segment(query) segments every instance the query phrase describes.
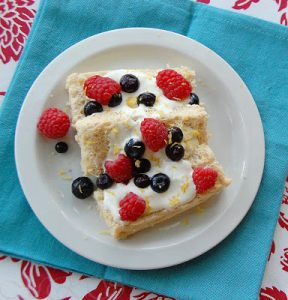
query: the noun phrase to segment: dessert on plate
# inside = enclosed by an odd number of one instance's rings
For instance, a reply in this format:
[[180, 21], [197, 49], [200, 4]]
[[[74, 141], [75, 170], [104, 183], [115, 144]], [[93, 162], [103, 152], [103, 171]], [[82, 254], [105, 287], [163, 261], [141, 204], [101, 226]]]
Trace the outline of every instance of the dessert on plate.
[[[109, 227], [111, 235], [117, 239], [124, 239], [135, 233], [181, 214], [213, 197], [224, 189], [230, 182], [208, 144], [207, 113], [203, 105], [199, 103], [199, 97], [194, 93], [195, 83], [195, 73], [184, 66], [176, 69], [150, 70], [120, 70], [73, 74], [67, 78], [66, 87], [68, 91], [71, 110], [71, 122], [68, 115], [57, 108], [48, 108], [42, 114], [37, 124], [38, 131], [47, 138], [58, 139], [66, 135], [71, 124], [76, 130], [76, 138], [81, 150], [81, 166], [84, 174], [72, 182], [72, 192], [79, 200], [93, 195], [98, 205], [99, 211]], [[56, 152], [65, 153], [69, 146], [61, 140], [55, 146]]]
[[93, 183], [87, 176], [96, 176], [96, 188], [93, 194], [101, 214], [110, 229], [111, 235], [117, 239], [123, 239], [135, 233], [176, 216], [202, 203], [222, 191], [230, 182], [208, 144], [207, 121], [207, 113], [203, 105], [199, 104], [199, 97], [194, 93], [195, 81], [195, 73], [184, 66], [176, 69], [150, 70], [120, 70], [85, 73], [73, 73], [67, 78], [66, 87], [68, 91], [73, 126], [76, 130], [76, 138], [81, 150], [81, 164], [84, 175], [73, 182], [72, 187], [74, 195], [84, 198], [93, 192]]

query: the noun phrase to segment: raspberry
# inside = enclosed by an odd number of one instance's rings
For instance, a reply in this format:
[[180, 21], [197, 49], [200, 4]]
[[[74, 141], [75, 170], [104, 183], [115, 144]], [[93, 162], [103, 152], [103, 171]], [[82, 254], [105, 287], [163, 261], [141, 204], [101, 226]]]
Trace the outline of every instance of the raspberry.
[[94, 99], [98, 102], [103, 105], [108, 105], [113, 95], [121, 92], [121, 87], [119, 83], [108, 77], [102, 77], [98, 75], [96, 75], [87, 79], [84, 83], [84, 89], [87, 97]]
[[141, 125], [140, 129], [144, 142], [148, 147], [151, 150], [155, 152], [159, 151], [162, 148], [166, 146], [168, 139], [168, 131], [165, 125], [165, 124], [158, 120], [151, 118], [145, 118], [141, 123]]
[[136, 221], [139, 217], [143, 215], [144, 212], [146, 207], [146, 203], [144, 199], [143, 199], [137, 195], [131, 192], [129, 192], [119, 203], [120, 208], [119, 213], [122, 221]]
[[119, 154], [117, 159], [113, 161], [106, 161], [105, 164], [106, 171], [108, 174], [115, 182], [120, 183], [125, 183], [130, 180], [133, 176], [133, 166], [132, 162], [128, 157], [123, 154]]
[[63, 137], [66, 135], [69, 129], [70, 125], [70, 121], [68, 115], [62, 111], [56, 108], [49, 108], [45, 110], [44, 110], [39, 119], [38, 124], [37, 122], [37, 127], [40, 133], [44, 136], [48, 138], [55, 139]]
[[217, 171], [212, 168], [208, 167], [197, 167], [194, 171], [192, 176], [194, 183], [196, 186], [196, 192], [200, 194], [206, 192], [206, 191], [214, 186], [216, 182], [218, 175]]
[[166, 69], [159, 72], [158, 73], [156, 77], [156, 81], [157, 85], [163, 92], [163, 93], [168, 99], [173, 100], [181, 101], [185, 99], [189, 96], [192, 91], [192, 89], [191, 85], [182, 75], [178, 73], [174, 70], [168, 69]]

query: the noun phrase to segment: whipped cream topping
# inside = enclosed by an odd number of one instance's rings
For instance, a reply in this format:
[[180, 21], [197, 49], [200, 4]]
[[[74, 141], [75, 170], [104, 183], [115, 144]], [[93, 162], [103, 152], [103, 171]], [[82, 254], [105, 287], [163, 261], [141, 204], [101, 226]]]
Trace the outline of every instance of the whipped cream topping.
[[[152, 190], [150, 186], [146, 188], [140, 188], [135, 185], [132, 178], [127, 185], [120, 183], [115, 184], [110, 188], [104, 191], [104, 207], [111, 212], [115, 220], [120, 221], [119, 208], [119, 202], [127, 193], [132, 192], [143, 198], [146, 202], [146, 211], [156, 211], [173, 207], [175, 207], [194, 198], [196, 194], [196, 189], [192, 178], [193, 170], [189, 161], [183, 159], [177, 162], [170, 160], [165, 153], [165, 148], [155, 153], [146, 148], [143, 158], [149, 159], [151, 163], [151, 170], [146, 173], [150, 178], [157, 173], [163, 173], [170, 177], [170, 185], [167, 191], [163, 193], [158, 193]], [[119, 153], [125, 153], [124, 150], [125, 144], [132, 138], [139, 140], [141, 140], [140, 126], [141, 120], [136, 121], [130, 120], [113, 129], [109, 134], [110, 148], [109, 152], [107, 156], [107, 160], [112, 160], [116, 159]]]
[[[115, 107], [111, 108], [107, 106], [103, 106], [104, 111], [123, 112], [127, 115], [132, 115], [135, 117], [144, 117], [148, 114], [152, 117], [157, 117], [165, 112], [165, 114], [173, 111], [177, 107], [185, 105], [188, 105], [188, 98], [183, 101], [172, 101], [164, 96], [162, 90], [157, 87], [156, 83], [156, 79], [154, 76], [148, 75], [143, 72], [136, 71], [130, 72], [124, 69], [109, 71], [105, 76], [119, 82], [122, 76], [130, 73], [136, 76], [139, 80], [140, 84], [138, 90], [132, 93], [121, 92], [122, 96], [122, 103]], [[140, 94], [146, 92], [153, 93], [156, 97], [156, 102], [152, 108], [147, 107], [143, 104], [137, 105], [137, 98]]]

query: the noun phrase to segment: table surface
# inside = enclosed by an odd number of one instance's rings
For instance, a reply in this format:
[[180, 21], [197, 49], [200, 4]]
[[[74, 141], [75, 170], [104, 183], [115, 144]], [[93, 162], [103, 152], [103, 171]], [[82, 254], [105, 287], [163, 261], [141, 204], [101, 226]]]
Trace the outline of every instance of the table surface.
[[[128, 300], [163, 300], [174, 299], [167, 296], [160, 295], [115, 283], [105, 281], [95, 277], [89, 277], [79, 274], [55, 269], [45, 266], [5, 256], [0, 254], [0, 299], [58, 299], [67, 300], [71, 299]], [[36, 13], [40, 0], [21, 1], [17, 0], [0, 0], [0, 20], [1, 24], [0, 39], [0, 77], [0, 103], [2, 102], [20, 57]], [[288, 178], [286, 178], [281, 208], [262, 285], [259, 296], [260, 300], [288, 300]], [[253, 16], [288, 26], [288, 0], [197, 0], [200, 2], [217, 7]], [[21, 28], [18, 24], [24, 24]]]

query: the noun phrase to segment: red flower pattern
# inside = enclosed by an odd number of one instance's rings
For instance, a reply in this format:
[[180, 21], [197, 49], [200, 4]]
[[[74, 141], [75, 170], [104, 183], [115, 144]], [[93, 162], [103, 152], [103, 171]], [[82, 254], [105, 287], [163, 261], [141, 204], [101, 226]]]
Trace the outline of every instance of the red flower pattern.
[[15, 61], [19, 60], [19, 58], [24, 47], [24, 44], [29, 33], [35, 15], [35, 11], [29, 8], [34, 2], [34, 0], [8, 0], [4, 1], [2, 0], [0, 3], [0, 59], [4, 64], [8, 63], [11, 59]]
[[286, 14], [287, 13], [283, 13], [281, 16], [280, 20], [280, 24], [285, 25], [283, 26], [288, 26], [288, 18]]
[[259, 298], [259, 300], [288, 300], [288, 296], [283, 291], [278, 289], [274, 286], [271, 288], [261, 288]]
[[40, 266], [30, 262], [22, 261], [21, 268], [21, 277], [23, 282], [25, 286], [30, 292], [32, 296], [36, 299], [43, 299], [48, 297], [50, 293], [51, 289], [51, 278], [55, 283], [62, 284], [66, 281], [66, 277], [70, 276], [73, 273], [59, 270], [50, 267]]
[[210, 0], [197, 0], [195, 1], [199, 2], [206, 4], [209, 4], [210, 2]]
[[288, 0], [276, 0], [276, 2], [279, 6], [278, 11], [280, 11], [286, 8], [287, 8], [288, 4]]
[[285, 270], [283, 271], [288, 272], [288, 248], [284, 248], [286, 249], [283, 249], [283, 255], [281, 256], [281, 260], [280, 262], [282, 266], [282, 270]]
[[288, 232], [288, 220], [284, 213], [285, 212], [280, 212], [278, 220], [278, 223], [282, 228], [287, 230]]
[[236, 2], [235, 0], [234, 6], [231, 8], [238, 10], [247, 10], [253, 3], [257, 3], [261, 0], [237, 0]]
[[129, 300], [132, 289], [131, 287], [126, 286], [116, 283], [102, 280], [95, 289], [90, 292], [83, 297], [82, 300]]
[[272, 243], [269, 255], [268, 260], [269, 261], [271, 257], [271, 255], [275, 253], [275, 243], [273, 239]]
[[147, 292], [142, 292], [139, 294], [134, 296], [135, 299], [140, 300], [177, 300], [174, 298], [167, 297], [163, 295], [158, 295], [153, 293]]
[[81, 275], [79, 279], [79, 280], [83, 280], [84, 279], [89, 278], [89, 276], [83, 275]]

